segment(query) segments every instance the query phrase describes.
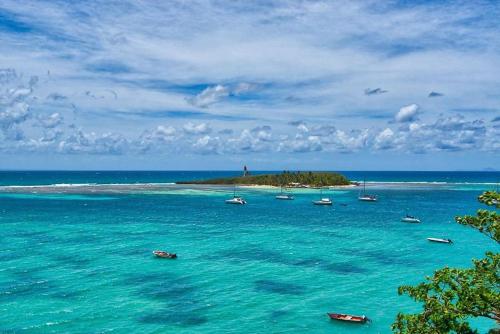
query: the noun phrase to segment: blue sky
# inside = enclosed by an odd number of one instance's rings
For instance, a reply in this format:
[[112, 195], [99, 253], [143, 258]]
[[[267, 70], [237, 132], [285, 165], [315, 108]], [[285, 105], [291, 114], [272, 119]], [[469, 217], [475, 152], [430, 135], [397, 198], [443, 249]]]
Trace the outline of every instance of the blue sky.
[[0, 169], [239, 169], [244, 163], [255, 169], [405, 170], [477, 170], [500, 167], [500, 3], [493, 1], [476, 2], [406, 1], [213, 1], [18, 1], [2, 0], [0, 6]]

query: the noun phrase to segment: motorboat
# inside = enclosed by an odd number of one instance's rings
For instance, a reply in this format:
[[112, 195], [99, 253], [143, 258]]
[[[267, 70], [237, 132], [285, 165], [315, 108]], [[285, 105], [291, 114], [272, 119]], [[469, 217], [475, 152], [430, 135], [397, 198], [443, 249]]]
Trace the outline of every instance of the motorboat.
[[331, 320], [335, 320], [348, 322], [359, 323], [365, 323], [370, 320], [364, 315], [360, 316], [346, 314], [334, 313], [327, 313]]
[[434, 238], [430, 237], [426, 239], [428, 240], [428, 241], [440, 243], [445, 243], [450, 244], [454, 242], [450, 239], [448, 239]]
[[241, 197], [236, 196], [231, 199], [226, 200], [225, 203], [228, 204], [232, 204], [243, 205], [247, 203], [242, 197]]
[[406, 216], [401, 219], [402, 222], [413, 223], [421, 223], [420, 219], [417, 218], [413, 216], [407, 214]]
[[321, 199], [317, 201], [313, 201], [313, 204], [316, 205], [331, 205], [334, 203], [328, 198], [321, 198]]
[[156, 251], [153, 251], [153, 254], [158, 257], [163, 258], [172, 259], [176, 259], [177, 257], [178, 256], [174, 253], [170, 253], [165, 251], [158, 250], [154, 250]]

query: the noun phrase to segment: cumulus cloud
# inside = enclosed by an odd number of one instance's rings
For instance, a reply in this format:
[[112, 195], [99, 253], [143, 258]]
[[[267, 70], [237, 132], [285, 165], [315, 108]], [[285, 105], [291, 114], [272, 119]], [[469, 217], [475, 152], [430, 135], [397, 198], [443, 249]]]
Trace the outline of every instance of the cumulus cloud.
[[212, 137], [208, 135], [199, 138], [193, 143], [192, 147], [194, 151], [194, 152], [202, 154], [220, 154], [221, 152], [222, 147], [220, 139], [218, 136]]
[[388, 91], [381, 88], [377, 88], [373, 89], [368, 88], [364, 90], [365, 95], [378, 95], [383, 94], [388, 92]]
[[0, 73], [0, 82], [7, 88], [2, 92], [0, 92], [0, 133], [2, 133], [7, 140], [19, 140], [23, 138], [23, 132], [21, 128], [21, 124], [27, 121], [31, 116], [30, 104], [33, 100], [32, 94], [34, 87], [38, 81], [37, 77], [31, 77], [27, 83], [23, 81], [23, 77], [17, 74], [14, 70], [8, 69], [3, 69]]
[[128, 152], [129, 141], [120, 134], [108, 132], [100, 135], [93, 133], [86, 133], [81, 130], [77, 130], [76, 132], [59, 142], [57, 149], [58, 153], [71, 154], [104, 154], [117, 155]]
[[389, 148], [394, 148], [395, 144], [395, 135], [394, 131], [389, 128], [386, 128], [376, 135], [374, 139], [374, 148], [382, 150], [391, 149]]
[[192, 135], [196, 135], [209, 134], [212, 130], [208, 124], [204, 123], [195, 124], [193, 123], [188, 123], [183, 126], [183, 131], [187, 134]]
[[395, 116], [395, 121], [399, 123], [411, 122], [417, 119], [417, 118], [419, 111], [419, 106], [416, 104], [409, 104], [411, 105], [403, 106]]

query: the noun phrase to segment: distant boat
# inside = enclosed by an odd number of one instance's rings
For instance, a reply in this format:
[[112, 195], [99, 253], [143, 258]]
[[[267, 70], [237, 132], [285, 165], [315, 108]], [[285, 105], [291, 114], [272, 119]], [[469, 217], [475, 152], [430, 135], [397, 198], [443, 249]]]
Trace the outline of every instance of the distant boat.
[[155, 250], [154, 252], [153, 250], [153, 254], [158, 257], [162, 258], [175, 259], [177, 258], [177, 255], [175, 253], [171, 253], [159, 250]]
[[233, 198], [231, 199], [225, 200], [226, 205], [227, 204], [230, 204], [243, 205], [247, 203], [242, 197], [236, 196], [236, 185], [234, 188], [233, 194]]
[[344, 314], [336, 313], [327, 313], [331, 320], [336, 320], [349, 322], [360, 323], [365, 323], [370, 320], [364, 315], [360, 316]]
[[316, 205], [331, 205], [334, 203], [328, 198], [321, 198], [321, 199], [317, 201], [313, 201], [313, 204]]
[[446, 239], [436, 238], [429, 237], [431, 238], [427, 238], [428, 241], [440, 243], [445, 243], [450, 244], [454, 242], [450, 239]]
[[401, 219], [402, 222], [413, 223], [421, 223], [420, 219], [417, 218], [408, 214], [406, 214], [406, 216]]
[[281, 187], [281, 191], [280, 194], [276, 195], [275, 198], [279, 200], [294, 200], [294, 196], [290, 194], [284, 193], [283, 191], [283, 187]]
[[[316, 205], [326, 205], [324, 206], [332, 205], [333, 203], [330, 198], [326, 197], [321, 197], [321, 199], [319, 200], [313, 201], [313, 204]], [[320, 191], [321, 196], [323, 196], [323, 189], [321, 186]]]
[[231, 199], [226, 200], [225, 203], [228, 204], [234, 204], [243, 205], [247, 203], [243, 198], [235, 196]]
[[358, 200], [363, 201], [373, 202], [377, 201], [377, 197], [374, 195], [366, 194], [366, 181], [364, 181], [363, 184], [363, 194], [361, 194], [358, 196]]

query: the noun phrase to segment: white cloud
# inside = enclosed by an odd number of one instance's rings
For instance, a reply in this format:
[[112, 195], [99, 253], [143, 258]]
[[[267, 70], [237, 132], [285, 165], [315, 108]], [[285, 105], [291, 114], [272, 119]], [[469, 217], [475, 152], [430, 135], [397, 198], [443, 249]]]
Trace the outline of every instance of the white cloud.
[[191, 135], [196, 135], [207, 134], [211, 132], [212, 130], [208, 124], [204, 123], [195, 124], [193, 123], [188, 123], [183, 126], [184, 133]]
[[219, 101], [223, 98], [229, 96], [230, 93], [228, 88], [222, 85], [215, 85], [217, 86], [209, 87], [205, 88], [202, 92], [191, 98], [186, 99], [188, 102], [197, 107], [204, 108], [208, 107], [210, 105]]
[[395, 116], [395, 121], [401, 123], [407, 122], [411, 122], [417, 119], [417, 116], [419, 112], [419, 106], [416, 104], [412, 104], [405, 106], [401, 107], [399, 111]]

